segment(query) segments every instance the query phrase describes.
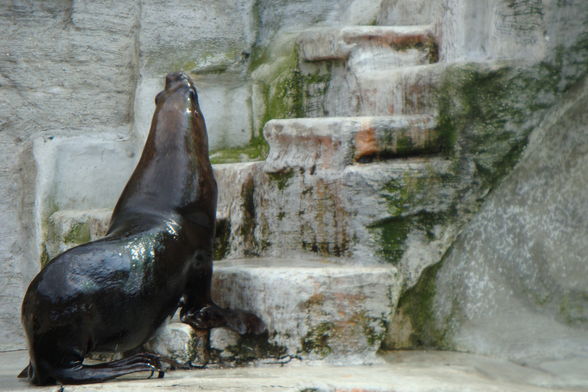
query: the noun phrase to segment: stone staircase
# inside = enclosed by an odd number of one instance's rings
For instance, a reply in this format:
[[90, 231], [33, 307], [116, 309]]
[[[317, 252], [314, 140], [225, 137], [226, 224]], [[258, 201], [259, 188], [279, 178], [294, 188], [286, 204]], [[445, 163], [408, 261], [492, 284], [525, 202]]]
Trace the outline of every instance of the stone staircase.
[[[431, 26], [350, 26], [307, 30], [297, 38], [297, 70], [304, 78], [302, 102], [306, 118], [273, 119], [265, 124], [263, 134], [271, 149], [266, 161], [214, 165], [219, 191], [215, 275], [213, 285], [214, 296], [218, 304], [246, 309], [259, 314], [268, 324], [268, 335], [260, 338], [240, 337], [228, 331], [212, 331], [209, 344], [202, 344], [205, 335], [176, 330], [167, 346], [181, 347], [173, 351], [177, 361], [237, 363], [273, 358], [279, 360], [296, 358], [351, 364], [373, 363], [390, 325], [401, 292], [415, 284], [423, 268], [438, 261], [457, 231], [449, 218], [457, 190], [452, 163], [443, 156], [449, 141], [437, 121], [435, 94], [444, 66], [438, 63], [437, 42]], [[49, 253], [101, 236], [108, 215], [103, 210], [90, 211], [58, 211], [48, 219], [54, 232], [47, 246]], [[152, 347], [171, 355], [157, 340]]]
[[437, 45], [431, 26], [386, 27], [378, 26], [351, 26], [340, 28], [313, 29], [300, 35], [297, 42], [298, 70], [305, 81], [301, 104], [312, 117], [270, 120], [265, 126], [263, 134], [271, 149], [265, 162], [217, 165], [216, 170], [221, 196], [218, 204], [220, 256], [226, 259], [216, 264], [214, 287], [220, 304], [251, 309], [268, 321], [270, 343], [282, 348], [284, 354], [307, 359], [346, 363], [371, 363], [385, 336], [401, 291], [415, 283], [423, 268], [437, 261], [453, 232], [443, 221], [456, 191], [451, 183], [452, 164], [442, 156], [447, 142], [437, 123], [434, 91], [444, 67], [438, 63]]

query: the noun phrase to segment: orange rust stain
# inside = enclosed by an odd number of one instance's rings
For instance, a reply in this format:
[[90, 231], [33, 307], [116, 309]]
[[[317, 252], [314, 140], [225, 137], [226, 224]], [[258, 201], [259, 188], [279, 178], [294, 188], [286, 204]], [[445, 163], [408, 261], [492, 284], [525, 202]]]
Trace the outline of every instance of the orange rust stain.
[[375, 129], [369, 125], [366, 125], [361, 127], [360, 131], [355, 135], [355, 154], [354, 159], [357, 161], [363, 157], [367, 157], [375, 155], [379, 152], [379, 148], [376, 135]]

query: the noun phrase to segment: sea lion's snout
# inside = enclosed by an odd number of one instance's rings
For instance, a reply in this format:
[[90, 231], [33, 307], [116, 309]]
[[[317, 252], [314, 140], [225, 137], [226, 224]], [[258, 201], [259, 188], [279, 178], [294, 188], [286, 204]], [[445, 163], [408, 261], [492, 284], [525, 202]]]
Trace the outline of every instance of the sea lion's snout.
[[172, 88], [176, 83], [180, 83], [185, 84], [188, 86], [192, 88], [194, 87], [192, 81], [188, 75], [183, 72], [171, 72], [173, 73], [169, 73], [166, 77], [165, 88], [166, 90]]
[[199, 106], [197, 90], [190, 77], [186, 73], [182, 72], [172, 72], [167, 75], [165, 81], [165, 85], [164, 89], [156, 98], [156, 104], [158, 104], [162, 97], [176, 94], [177, 92], [181, 92], [184, 97], [190, 99], [194, 105]]

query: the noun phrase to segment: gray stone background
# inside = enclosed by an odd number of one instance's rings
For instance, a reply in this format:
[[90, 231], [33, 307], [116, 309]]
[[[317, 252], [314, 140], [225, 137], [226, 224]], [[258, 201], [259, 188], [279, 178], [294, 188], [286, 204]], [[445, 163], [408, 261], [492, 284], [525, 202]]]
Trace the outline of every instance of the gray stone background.
[[[399, 312], [412, 313], [417, 306], [411, 295], [426, 299], [426, 324], [412, 326], [423, 341], [435, 346], [528, 360], [545, 355], [571, 359], [588, 355], [588, 251], [587, 222], [587, 102], [588, 4], [583, 0], [496, 0], [477, 2], [463, 0], [409, 1], [316, 0], [160, 1], [145, 0], [125, 1], [58, 0], [45, 2], [17, 0], [0, 4], [0, 279], [0, 351], [25, 347], [19, 320], [20, 301], [29, 281], [39, 268], [42, 256], [43, 224], [55, 210], [111, 209], [134, 164], [148, 129], [154, 98], [167, 72], [181, 69], [194, 73], [214, 149], [245, 145], [256, 135], [263, 113], [253, 101], [254, 84], [250, 72], [251, 61], [265, 48], [294, 33], [315, 25], [404, 24], [433, 23], [441, 37], [440, 56], [443, 63], [513, 61], [523, 65], [539, 83], [551, 82], [542, 70], [558, 66], [558, 95], [539, 95], [528, 98], [549, 106], [528, 121], [534, 124], [525, 153], [513, 171], [489, 192], [479, 212], [463, 229], [439, 265], [426, 270], [419, 284], [401, 300]], [[389, 347], [402, 346], [402, 338], [389, 337]]]

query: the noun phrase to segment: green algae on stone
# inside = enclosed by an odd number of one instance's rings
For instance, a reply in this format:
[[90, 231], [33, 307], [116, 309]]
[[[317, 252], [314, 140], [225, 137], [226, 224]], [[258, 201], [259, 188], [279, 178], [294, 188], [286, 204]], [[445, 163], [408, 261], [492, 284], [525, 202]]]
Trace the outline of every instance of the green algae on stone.
[[[261, 85], [264, 111], [261, 115], [261, 129], [255, 129], [256, 134], [247, 145], [238, 147], [226, 148], [211, 151], [210, 155], [212, 164], [243, 162], [249, 161], [264, 160], [269, 152], [269, 146], [263, 136], [263, 127], [269, 120], [276, 119], [304, 117], [308, 111], [307, 106], [312, 105], [309, 101], [325, 95], [330, 78], [330, 74], [320, 73], [303, 73], [299, 67], [298, 49], [296, 45], [292, 45], [289, 54], [280, 56], [270, 72], [256, 81]], [[263, 64], [271, 63], [272, 58], [268, 53], [269, 49], [255, 49], [249, 66], [251, 70], [258, 68]]]
[[252, 138], [248, 144], [244, 146], [216, 149], [211, 151], [209, 155], [212, 164], [218, 164], [233, 163], [257, 161], [261, 161], [265, 159], [269, 152], [269, 146], [262, 135], [256, 137]]
[[270, 180], [276, 184], [277, 188], [281, 191], [285, 189], [288, 185], [290, 180], [294, 175], [294, 171], [292, 170], [286, 170], [282, 171], [273, 173], [269, 173], [267, 174]]
[[435, 228], [445, 226], [455, 221], [451, 211], [433, 212], [423, 211], [418, 213], [404, 216], [395, 216], [377, 222], [367, 227], [376, 240], [376, 255], [382, 260], [392, 264], [398, 264], [402, 258], [407, 248], [407, 239], [411, 233], [422, 235], [427, 241], [433, 241], [437, 239]]
[[[262, 117], [262, 124], [273, 119], [296, 118], [305, 117], [310, 110], [310, 106], [315, 106], [316, 101], [322, 99], [326, 93], [331, 77], [328, 67], [324, 70], [302, 71], [299, 62], [299, 49], [297, 45], [293, 45], [289, 54], [282, 56], [277, 66], [270, 73], [259, 80], [263, 85], [263, 95], [265, 106], [265, 111]], [[259, 67], [263, 63], [268, 63], [271, 59], [267, 53], [255, 60], [255, 67]]]
[[63, 242], [73, 244], [81, 244], [89, 242], [91, 239], [91, 234], [89, 224], [86, 222], [75, 222], [72, 226], [68, 232], [64, 235]]
[[332, 348], [329, 345], [329, 339], [333, 336], [335, 325], [331, 322], [323, 322], [310, 330], [301, 340], [302, 352], [308, 354], [315, 354], [322, 358], [326, 357], [332, 352]]
[[[402, 294], [399, 301], [396, 313], [402, 313], [410, 320], [412, 331], [410, 338], [410, 346], [416, 348], [429, 348], [452, 349], [446, 338], [446, 331], [438, 328], [433, 321], [435, 319], [434, 312], [434, 300], [436, 292], [436, 278], [438, 270], [440, 269], [441, 262], [425, 269], [422, 274], [417, 284]], [[390, 349], [397, 348], [388, 346], [384, 343], [384, 348]]]
[[231, 227], [230, 220], [226, 219], [217, 219], [215, 227], [215, 234], [213, 252], [213, 260], [220, 260], [224, 258], [228, 253], [230, 249], [230, 243]]
[[284, 359], [287, 355], [287, 348], [271, 342], [267, 332], [260, 335], [247, 334], [240, 336], [238, 342], [234, 345], [228, 346], [225, 350], [228, 354], [220, 355], [220, 350], [210, 350], [211, 358], [214, 363], [228, 363], [236, 365], [245, 364], [256, 360], [273, 358], [274, 359]]
[[41, 253], [40, 258], [40, 264], [41, 268], [45, 267], [49, 262], [50, 261], [50, 257], [47, 251], [47, 249], [46, 244], [43, 244]]
[[401, 259], [406, 249], [406, 241], [412, 226], [409, 218], [397, 217], [393, 217], [373, 224], [368, 228], [372, 234], [376, 237], [376, 241], [377, 245], [376, 254], [385, 261], [392, 264], [397, 264]]
[[383, 340], [385, 336], [386, 330], [386, 320], [383, 314], [381, 318], [371, 317], [367, 316], [365, 310], [356, 314], [352, 317], [350, 321], [357, 324], [361, 329], [362, 334], [364, 335], [369, 346], [373, 347], [378, 346]]
[[255, 230], [258, 225], [255, 201], [255, 185], [253, 177], [249, 177], [245, 182], [241, 191], [241, 201], [242, 199], [241, 209], [243, 216], [242, 223], [237, 231], [243, 239], [243, 244], [245, 248], [244, 253], [248, 256], [254, 256], [258, 255], [259, 243], [255, 235]]
[[[526, 147], [529, 134], [539, 124], [547, 110], [557, 102], [557, 98], [571, 85], [579, 80], [586, 71], [573, 78], [563, 72], [563, 61], [560, 55], [532, 66], [523, 66], [506, 63], [493, 66], [478, 64], [467, 64], [451, 66], [447, 69], [437, 93], [438, 111], [438, 127], [445, 155], [454, 159], [464, 159], [471, 160], [475, 166], [483, 187], [491, 189], [516, 165]], [[588, 60], [585, 47], [583, 60]]]

